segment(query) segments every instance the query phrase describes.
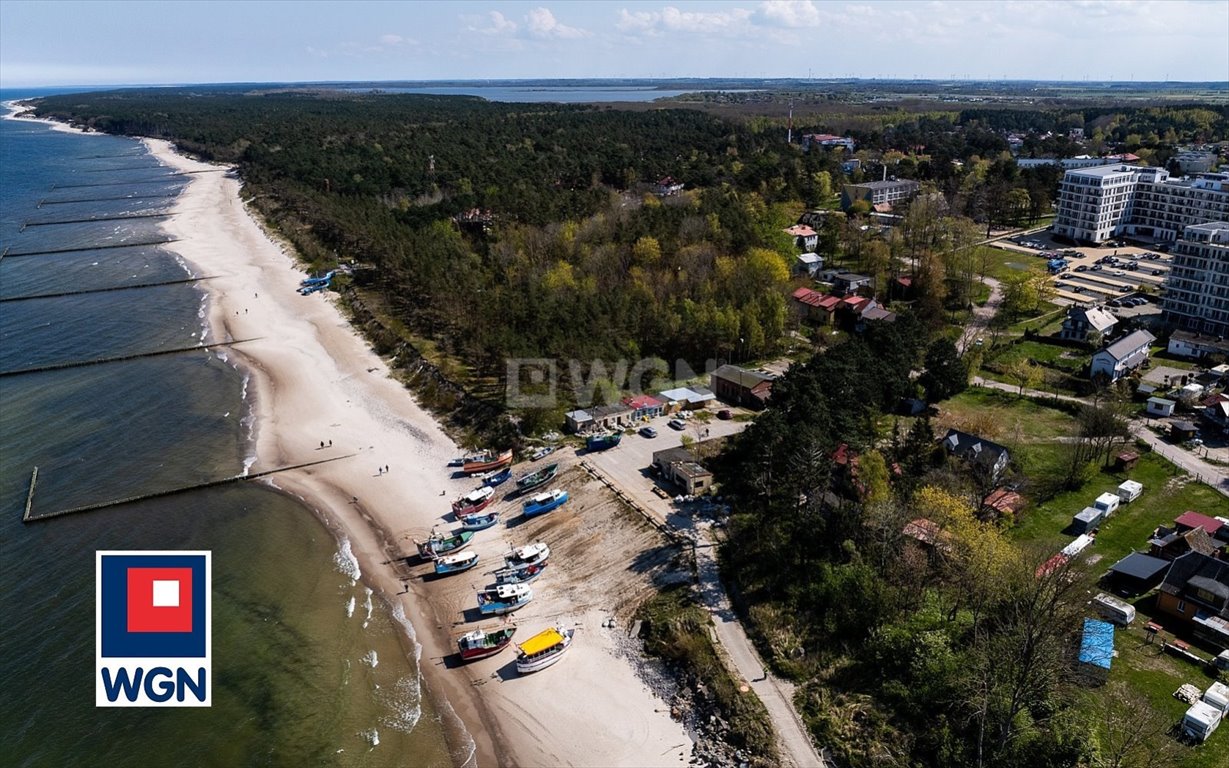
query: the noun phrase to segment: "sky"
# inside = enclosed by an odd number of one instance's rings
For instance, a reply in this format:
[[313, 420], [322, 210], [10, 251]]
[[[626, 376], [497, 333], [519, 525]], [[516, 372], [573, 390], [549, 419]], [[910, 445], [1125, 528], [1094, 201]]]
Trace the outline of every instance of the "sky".
[[1229, 3], [1225, 0], [1055, 0], [865, 0], [829, 2], [818, 0], [645, 1], [417, 2], [281, 2], [49, 1], [0, 1], [0, 87], [237, 82], [555, 78], [806, 77], [1229, 81]]

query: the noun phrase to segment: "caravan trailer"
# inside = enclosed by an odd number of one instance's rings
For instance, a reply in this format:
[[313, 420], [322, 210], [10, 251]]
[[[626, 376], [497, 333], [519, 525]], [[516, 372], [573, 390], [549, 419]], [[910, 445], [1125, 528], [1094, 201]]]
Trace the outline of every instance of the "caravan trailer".
[[1114, 623], [1125, 627], [1133, 621], [1136, 615], [1136, 610], [1134, 606], [1122, 600], [1104, 593], [1100, 593], [1092, 599], [1093, 608], [1104, 618]]

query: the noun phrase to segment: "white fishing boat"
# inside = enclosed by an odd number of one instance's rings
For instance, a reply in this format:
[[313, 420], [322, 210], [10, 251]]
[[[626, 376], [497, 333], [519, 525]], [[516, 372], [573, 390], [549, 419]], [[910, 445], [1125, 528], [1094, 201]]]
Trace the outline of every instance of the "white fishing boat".
[[557, 627], [545, 630], [531, 637], [518, 646], [516, 665], [518, 673], [527, 674], [545, 669], [560, 660], [571, 644], [575, 630]]

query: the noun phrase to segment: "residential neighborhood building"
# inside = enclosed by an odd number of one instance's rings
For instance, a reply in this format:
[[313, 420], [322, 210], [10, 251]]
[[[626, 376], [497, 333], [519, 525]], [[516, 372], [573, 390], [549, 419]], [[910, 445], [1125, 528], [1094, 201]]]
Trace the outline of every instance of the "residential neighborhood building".
[[652, 395], [643, 394], [625, 397], [620, 401], [631, 410], [630, 419], [637, 420], [659, 416], [664, 412], [665, 403], [664, 399]]
[[1202, 173], [1192, 177], [1171, 178], [1165, 169], [1124, 164], [1068, 170], [1061, 181], [1053, 229], [1054, 235], [1096, 245], [1118, 235], [1145, 237], [1161, 241], [1176, 241], [1187, 226], [1215, 221], [1229, 221], [1229, 173]]
[[1214, 557], [1219, 547], [1203, 528], [1195, 528], [1182, 531], [1162, 526], [1155, 531], [1153, 537], [1149, 541], [1149, 554], [1154, 557], [1170, 561], [1174, 560], [1192, 551]]
[[795, 266], [795, 274], [805, 274], [811, 277], [815, 276], [819, 270], [823, 269], [824, 263], [824, 258], [813, 252], [807, 252], [796, 257]]
[[747, 369], [727, 364], [712, 372], [710, 385], [718, 399], [730, 404], [758, 409], [766, 405], [771, 393], [773, 383], [777, 377], [773, 374], [767, 372]]
[[652, 460], [664, 479], [677, 485], [689, 496], [703, 493], [712, 486], [714, 475], [699, 462], [695, 453], [687, 447], [677, 447], [654, 452]]
[[942, 440], [942, 444], [949, 454], [957, 456], [988, 476], [993, 479], [997, 479], [1010, 462], [1010, 454], [1006, 447], [971, 434], [950, 428]]
[[1223, 338], [1229, 335], [1229, 214], [1221, 220], [1204, 224], [1186, 226], [1182, 238], [1174, 245], [1172, 267], [1166, 280], [1162, 306], [1162, 318], [1184, 330], [1204, 333]]
[[856, 143], [852, 138], [839, 136], [831, 134], [804, 134], [802, 137], [802, 147], [804, 151], [808, 151], [813, 147], [840, 147], [849, 152], [854, 152], [856, 149]]
[[659, 393], [658, 397], [664, 401], [666, 413], [686, 409], [694, 410], [704, 408], [715, 400], [715, 394], [706, 388], [700, 387], [679, 387]]
[[804, 319], [816, 321], [822, 325], [831, 325], [835, 313], [841, 302], [841, 297], [822, 293], [813, 289], [804, 287], [795, 290], [792, 296], [795, 308]]
[[1229, 561], [1215, 559], [1205, 554], [1192, 551], [1176, 559], [1172, 564], [1159, 589], [1156, 605], [1158, 609], [1188, 623], [1195, 635], [1221, 649], [1229, 649]]
[[796, 247], [807, 252], [813, 252], [818, 243], [818, 234], [812, 227], [802, 224], [797, 224], [782, 230], [793, 238]]
[[871, 285], [873, 281], [872, 277], [856, 273], [843, 272], [832, 275], [831, 283], [835, 294], [848, 294]]
[[913, 180], [895, 179], [880, 181], [865, 182], [861, 184], [848, 184], [843, 187], [841, 206], [846, 210], [859, 200], [863, 200], [873, 207], [879, 205], [892, 205], [910, 198], [920, 190], [920, 183]]
[[654, 186], [654, 193], [659, 196], [664, 197], [674, 196], [680, 194], [684, 188], [684, 184], [675, 180], [669, 176], [665, 176], [658, 180]]
[[1114, 382], [1138, 368], [1148, 359], [1150, 346], [1156, 339], [1149, 331], [1137, 330], [1107, 345], [1093, 355], [1090, 370], [1090, 378], [1104, 377], [1110, 382]]
[[1197, 332], [1177, 330], [1172, 333], [1168, 342], [1167, 351], [1174, 355], [1198, 359], [1214, 354], [1229, 358], [1229, 340], [1222, 336], [1203, 334]]
[[1175, 401], [1164, 398], [1154, 396], [1149, 398], [1146, 405], [1146, 411], [1148, 415], [1160, 418], [1166, 418], [1172, 416], [1176, 405]]
[[1133, 552], [1110, 567], [1106, 582], [1106, 586], [1120, 593], [1134, 595], [1149, 591], [1160, 583], [1170, 566], [1171, 561], [1139, 552]]
[[575, 434], [579, 434], [593, 428], [593, 416], [584, 409], [578, 409], [564, 414], [566, 430]]
[[1109, 337], [1118, 321], [1113, 314], [1101, 306], [1085, 307], [1073, 305], [1068, 310], [1067, 316], [1063, 321], [1060, 338], [1068, 340], [1084, 342], [1088, 339], [1090, 333], [1098, 333], [1103, 339]]
[[1184, 150], [1172, 157], [1170, 162], [1176, 164], [1180, 172], [1184, 174], [1208, 173], [1216, 166], [1218, 158], [1217, 153], [1209, 151]]

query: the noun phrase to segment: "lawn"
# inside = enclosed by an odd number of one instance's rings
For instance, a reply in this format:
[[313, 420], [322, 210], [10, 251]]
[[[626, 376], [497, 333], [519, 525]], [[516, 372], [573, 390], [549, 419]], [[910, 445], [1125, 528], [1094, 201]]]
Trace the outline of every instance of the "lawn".
[[1022, 398], [994, 389], [974, 387], [938, 405], [940, 416], [934, 421], [940, 432], [950, 427], [974, 433], [991, 440], [1007, 443], [1009, 447], [1019, 444], [1051, 442], [1058, 438], [1075, 434], [1077, 426], [1073, 417], [1066, 412], [1039, 404], [1027, 398]]
[[989, 246], [978, 246], [977, 258], [979, 266], [982, 258], [986, 259], [987, 266], [986, 275], [1000, 280], [1033, 269], [1044, 270], [1046, 261], [1033, 254], [1037, 252], [1025, 252], [1011, 251]]
[[1071, 373], [1079, 372], [1092, 356], [1089, 352], [1082, 349], [1035, 340], [1023, 340], [1002, 348], [987, 363], [1001, 369], [1021, 359], [1026, 359]]

